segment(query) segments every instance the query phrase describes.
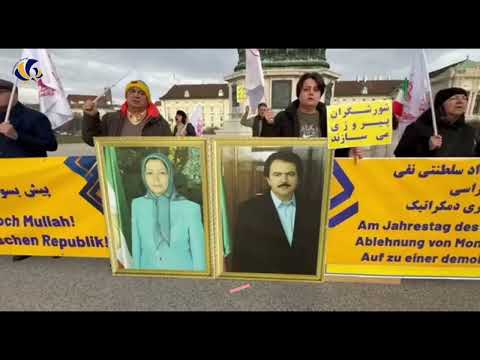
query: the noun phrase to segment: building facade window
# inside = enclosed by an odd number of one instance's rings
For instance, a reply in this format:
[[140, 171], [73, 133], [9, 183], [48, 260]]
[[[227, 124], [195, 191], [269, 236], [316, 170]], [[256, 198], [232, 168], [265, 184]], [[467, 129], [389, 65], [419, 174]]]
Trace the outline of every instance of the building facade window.
[[237, 84], [235, 83], [231, 85], [232, 97], [232, 107], [238, 107], [240, 105], [237, 98]]
[[272, 80], [272, 109], [285, 109], [289, 105], [291, 101], [292, 91], [292, 80]]

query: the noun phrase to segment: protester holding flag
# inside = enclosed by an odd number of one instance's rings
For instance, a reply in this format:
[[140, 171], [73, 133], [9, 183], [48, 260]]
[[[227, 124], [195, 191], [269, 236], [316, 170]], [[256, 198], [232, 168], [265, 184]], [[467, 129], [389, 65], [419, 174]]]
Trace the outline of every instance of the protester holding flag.
[[82, 138], [88, 145], [93, 146], [94, 144], [93, 138], [100, 136], [172, 136], [169, 124], [160, 114], [156, 106], [152, 103], [149, 88], [142, 80], [135, 80], [127, 84], [125, 91], [126, 100], [119, 111], [105, 114], [100, 121], [100, 115], [96, 108], [96, 103], [88, 99], [83, 107], [84, 113], [84, 120], [82, 128]]
[[468, 93], [463, 89], [454, 87], [440, 90], [435, 97], [434, 110], [436, 115], [438, 131], [438, 136], [434, 132], [432, 113], [431, 109], [426, 110], [416, 121], [407, 127], [395, 151], [396, 157], [476, 157], [480, 156], [480, 138], [478, 130], [465, 123], [465, 114], [468, 101]]
[[[57, 148], [57, 142], [49, 119], [42, 113], [26, 107], [18, 101], [18, 88], [12, 93], [14, 85], [11, 81], [0, 79], [0, 158], [35, 157], [47, 157], [47, 151], [55, 151]], [[17, 255], [13, 257], [14, 262], [30, 257], [23, 255]], [[11, 109], [9, 119], [6, 119], [7, 110], [10, 99], [12, 96]]]
[[[0, 158], [31, 157], [47, 157], [47, 151], [55, 151], [57, 148], [57, 143], [50, 121], [45, 115], [38, 111], [28, 108], [18, 101], [18, 89], [12, 94], [14, 84], [0, 78]], [[13, 96], [12, 105], [10, 116], [7, 123], [5, 119], [10, 96]]]
[[187, 122], [187, 115], [184, 111], [180, 110], [178, 110], [175, 117], [176, 125], [175, 124], [173, 135], [176, 136], [196, 136], [196, 132], [194, 127], [191, 123]]

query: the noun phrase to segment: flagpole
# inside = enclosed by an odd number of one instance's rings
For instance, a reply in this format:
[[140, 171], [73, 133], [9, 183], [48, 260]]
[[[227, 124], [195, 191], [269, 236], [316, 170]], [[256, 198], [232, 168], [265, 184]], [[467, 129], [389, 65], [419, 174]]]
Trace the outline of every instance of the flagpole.
[[431, 112], [432, 114], [432, 120], [434, 135], [438, 137], [438, 131], [436, 117], [432, 92], [429, 74], [428, 67], [428, 63], [426, 55], [425, 49], [422, 49], [423, 56], [426, 72], [426, 79], [428, 86]]
[[106, 93], [117, 85], [131, 73], [131, 69], [127, 74], [122, 77], [116, 82], [109, 87], [106, 88], [102, 94], [96, 97], [93, 101], [94, 103], [98, 103], [97, 102], [101, 97], [105, 96]]
[[93, 103], [97, 103], [97, 101], [105, 95], [110, 88], [107, 88], [102, 94], [97, 96], [93, 101]]
[[18, 78], [17, 78], [14, 83], [13, 89], [12, 89], [7, 109], [6, 116], [4, 121], [5, 123], [9, 123], [9, 119], [13, 101], [14, 96], [17, 88]]

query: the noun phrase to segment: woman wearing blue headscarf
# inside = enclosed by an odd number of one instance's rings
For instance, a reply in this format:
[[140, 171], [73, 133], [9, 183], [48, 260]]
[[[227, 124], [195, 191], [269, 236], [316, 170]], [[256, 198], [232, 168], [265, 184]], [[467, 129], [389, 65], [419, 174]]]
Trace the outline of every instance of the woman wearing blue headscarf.
[[206, 271], [206, 257], [204, 232], [200, 207], [197, 203], [187, 200], [176, 192], [174, 181], [174, 169], [168, 157], [160, 153], [146, 156], [142, 163], [142, 179], [147, 190], [146, 195], [132, 200], [132, 250], [135, 269], [150, 269], [196, 271]]

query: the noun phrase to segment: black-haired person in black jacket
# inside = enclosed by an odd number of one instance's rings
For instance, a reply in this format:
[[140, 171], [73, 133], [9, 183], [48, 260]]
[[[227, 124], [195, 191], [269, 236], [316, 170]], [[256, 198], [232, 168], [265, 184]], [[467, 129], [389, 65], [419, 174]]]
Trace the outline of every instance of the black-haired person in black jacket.
[[[0, 158], [47, 157], [47, 151], [55, 151], [58, 145], [49, 120], [44, 114], [35, 110], [26, 107], [18, 101], [18, 87], [12, 95], [13, 83], [0, 78]], [[8, 123], [5, 121], [8, 104], [11, 96], [13, 96], [11, 110]], [[15, 255], [12, 260], [17, 261], [31, 257], [24, 255]]]
[[176, 125], [174, 128], [173, 136], [196, 136], [196, 132], [195, 129], [191, 123], [187, 123], [187, 115], [184, 111], [180, 110], [178, 110], [175, 117]]
[[[327, 137], [327, 116], [325, 104], [320, 101], [322, 96], [325, 91], [325, 83], [321, 75], [316, 72], [302, 74], [297, 84], [296, 90], [297, 100], [293, 101], [285, 110], [278, 113], [272, 121], [273, 115], [272, 111], [267, 111], [265, 116], [268, 122], [274, 122], [279, 137]], [[360, 148], [352, 148], [350, 149], [336, 149], [335, 154], [339, 157], [345, 157], [352, 156], [362, 158], [362, 152]]]

